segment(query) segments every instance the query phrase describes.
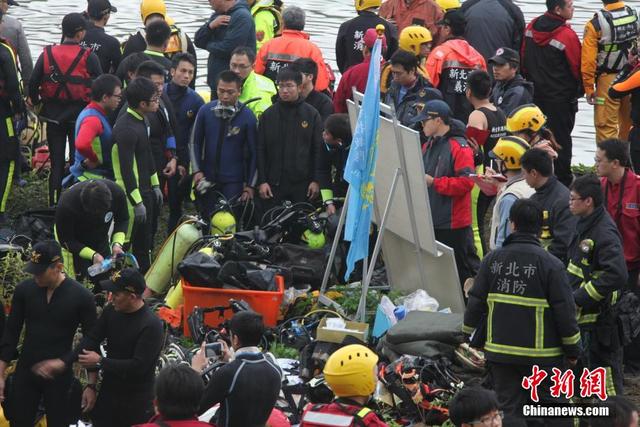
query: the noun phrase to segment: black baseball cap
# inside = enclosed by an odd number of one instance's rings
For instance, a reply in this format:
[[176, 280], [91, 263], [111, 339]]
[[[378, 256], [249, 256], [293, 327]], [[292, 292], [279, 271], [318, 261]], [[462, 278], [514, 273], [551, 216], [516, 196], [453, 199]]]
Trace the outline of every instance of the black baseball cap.
[[54, 263], [63, 261], [61, 246], [56, 240], [48, 240], [35, 244], [31, 253], [29, 262], [25, 266], [23, 270], [24, 271], [30, 274], [39, 275], [43, 273]]
[[445, 26], [449, 26], [453, 28], [460, 28], [464, 29], [466, 25], [466, 19], [462, 11], [458, 9], [454, 9], [446, 12], [441, 20], [436, 23], [436, 25]]
[[423, 108], [421, 112], [412, 120], [412, 125], [425, 120], [429, 118], [436, 118], [438, 117], [444, 120], [448, 120], [449, 117], [451, 117], [452, 113], [451, 109], [447, 103], [441, 100], [433, 100], [425, 103]]
[[111, 292], [126, 291], [141, 296], [146, 288], [146, 284], [144, 276], [137, 269], [131, 268], [125, 268], [125, 269], [114, 271], [108, 280], [101, 281], [99, 284], [102, 289]]
[[87, 26], [87, 23], [84, 17], [79, 13], [71, 13], [66, 15], [63, 19], [62, 24], [62, 29], [64, 37], [73, 37], [78, 31], [86, 30]]
[[497, 49], [494, 56], [489, 59], [489, 64], [494, 64], [503, 65], [507, 63], [513, 63], [520, 64], [520, 57], [517, 51], [506, 47], [502, 47]]
[[95, 19], [100, 19], [105, 15], [109, 13], [113, 13], [117, 12], [117, 8], [112, 5], [109, 0], [89, 0], [88, 5], [87, 12], [89, 16]]

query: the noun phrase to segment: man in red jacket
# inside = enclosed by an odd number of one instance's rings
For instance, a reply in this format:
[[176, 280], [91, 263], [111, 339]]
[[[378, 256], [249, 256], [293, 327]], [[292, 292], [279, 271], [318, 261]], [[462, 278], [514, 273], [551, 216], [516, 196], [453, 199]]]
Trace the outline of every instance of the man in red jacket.
[[605, 208], [613, 219], [622, 237], [624, 254], [629, 276], [627, 287], [639, 295], [638, 280], [640, 269], [640, 223], [640, 177], [630, 168], [629, 151], [628, 143], [618, 139], [608, 139], [598, 143], [595, 159], [597, 173], [600, 177], [603, 191]]
[[476, 275], [480, 262], [476, 252], [472, 230], [471, 193], [474, 183], [469, 175], [474, 171], [473, 152], [466, 139], [464, 124], [453, 118], [451, 110], [445, 102], [439, 99], [426, 102], [421, 113], [414, 118], [414, 123], [421, 122], [424, 134], [428, 139], [423, 150], [423, 158], [425, 170], [425, 178], [428, 189], [431, 212], [436, 240], [452, 248], [454, 252], [459, 278], [461, 285], [468, 279]]
[[435, 39], [437, 38], [438, 32], [437, 22], [442, 19], [443, 11], [434, 0], [386, 0], [381, 6], [379, 13], [380, 16], [396, 24], [400, 33], [406, 27], [412, 25], [420, 25], [429, 29]]
[[[347, 100], [352, 98], [352, 88], [355, 87], [359, 92], [364, 93], [366, 87], [371, 57], [371, 52], [377, 37], [377, 33], [375, 28], [371, 28], [366, 31], [363, 39], [364, 43], [363, 53], [364, 59], [361, 63], [351, 67], [343, 74], [333, 99], [334, 113], [347, 113]], [[386, 36], [382, 35], [382, 51], [383, 57], [387, 47]]]
[[572, 182], [571, 164], [572, 152], [572, 142], [571, 133], [575, 124], [575, 116], [578, 110], [577, 98], [582, 96], [581, 74], [580, 70], [581, 60], [581, 45], [578, 36], [567, 22], [574, 16], [573, 0], [546, 0], [547, 12], [541, 16], [536, 18], [527, 26], [521, 53], [522, 59], [522, 75], [534, 84], [534, 102], [544, 113], [547, 118], [547, 124], [562, 148], [558, 153], [558, 157], [555, 162], [555, 173], [560, 181], [567, 186]]

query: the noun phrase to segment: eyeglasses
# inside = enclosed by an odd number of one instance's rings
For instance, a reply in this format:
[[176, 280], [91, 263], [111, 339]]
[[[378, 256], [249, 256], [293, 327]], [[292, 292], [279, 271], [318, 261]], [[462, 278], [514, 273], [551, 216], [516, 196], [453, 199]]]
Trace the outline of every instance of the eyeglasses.
[[579, 200], [583, 200], [586, 198], [582, 197], [571, 197], [570, 195], [569, 199], [569, 203], [574, 202]]
[[123, 94], [114, 94], [110, 96], [116, 98], [119, 100], [121, 100], [123, 96], [121, 95]]
[[153, 103], [158, 103], [160, 102], [160, 98], [158, 97], [154, 97], [152, 98], [146, 102], [150, 104]]
[[504, 412], [502, 411], [498, 411], [493, 414], [488, 415], [483, 417], [478, 420], [471, 421], [468, 423], [472, 425], [481, 424], [488, 425], [497, 423], [504, 418]]

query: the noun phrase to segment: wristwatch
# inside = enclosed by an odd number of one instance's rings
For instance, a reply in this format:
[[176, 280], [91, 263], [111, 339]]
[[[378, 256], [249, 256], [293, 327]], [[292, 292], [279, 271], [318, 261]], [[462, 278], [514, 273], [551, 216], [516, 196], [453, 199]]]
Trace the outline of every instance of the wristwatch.
[[102, 364], [103, 358], [102, 355], [99, 360], [96, 364], [96, 368], [99, 370], [103, 369], [102, 368]]

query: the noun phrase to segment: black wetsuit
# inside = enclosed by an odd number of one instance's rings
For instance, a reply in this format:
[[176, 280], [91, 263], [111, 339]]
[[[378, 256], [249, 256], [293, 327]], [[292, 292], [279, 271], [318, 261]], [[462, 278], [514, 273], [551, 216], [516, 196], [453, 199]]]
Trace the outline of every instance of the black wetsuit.
[[90, 265], [93, 254], [97, 252], [106, 258], [111, 254], [109, 238], [109, 231], [112, 221], [114, 225], [111, 242], [124, 244], [129, 224], [129, 214], [126, 196], [123, 190], [114, 182], [106, 179], [101, 181], [108, 187], [111, 193], [111, 206], [108, 211], [101, 213], [98, 217], [86, 212], [81, 201], [81, 192], [93, 181], [85, 181], [74, 185], [62, 194], [56, 210], [56, 219], [55, 223], [57, 239], [61, 244], [65, 258], [65, 266], [70, 267], [70, 262], [76, 276], [82, 277]]
[[155, 367], [163, 345], [163, 323], [146, 305], [132, 313], [117, 312], [112, 305], [107, 305], [104, 310], [95, 327], [82, 341], [78, 349], [85, 349], [99, 352], [99, 346], [106, 339], [107, 357], [102, 359], [101, 365], [103, 380], [92, 415], [93, 425], [97, 427], [124, 427], [147, 422], [153, 414], [153, 392], [155, 376]]
[[[147, 56], [149, 60], [152, 60], [162, 66], [165, 71], [165, 82], [171, 81], [170, 72], [172, 62], [168, 58], [161, 54], [157, 52], [146, 50], [140, 53], [142, 53]], [[137, 55], [127, 55], [129, 56], [124, 56], [119, 66], [114, 74], [124, 82], [128, 80], [129, 78], [127, 71], [130, 67], [129, 68], [129, 63], [135, 59]]]
[[80, 45], [90, 49], [94, 52], [99, 59], [103, 72], [114, 74], [121, 62], [122, 56], [120, 48], [120, 44], [116, 38], [106, 33], [104, 28], [92, 25], [87, 28], [85, 37], [80, 43]]
[[273, 359], [261, 353], [238, 353], [233, 361], [219, 368], [212, 376], [200, 402], [200, 413], [204, 412], [217, 403], [221, 404], [220, 409], [216, 415], [217, 420], [214, 424], [219, 427], [251, 427], [264, 426], [275, 404], [281, 388], [281, 371]]
[[[157, 226], [157, 219], [159, 211], [153, 191], [153, 186], [159, 186], [158, 178], [149, 137], [150, 130], [148, 120], [125, 106], [121, 115], [117, 120], [113, 130], [112, 139], [114, 144], [112, 154], [112, 159], [116, 180], [126, 193], [130, 208], [130, 216], [133, 215], [132, 208], [139, 203], [143, 203], [146, 209], [146, 222], [134, 224], [131, 238], [133, 254], [137, 257], [141, 272], [146, 272], [150, 265], [150, 252], [153, 242], [153, 231]], [[134, 170], [134, 161], [137, 166]]]
[[[15, 404], [11, 424], [18, 426], [33, 425], [37, 409], [42, 396], [44, 400], [48, 425], [55, 427], [70, 425], [68, 394], [73, 374], [70, 367], [74, 354], [72, 350], [73, 338], [80, 324], [84, 332], [94, 328], [96, 320], [96, 310], [92, 293], [77, 282], [67, 278], [55, 290], [47, 303], [47, 289], [38, 287], [33, 279], [26, 280], [17, 285], [12, 299], [11, 312], [8, 318], [0, 349], [0, 359], [7, 363], [19, 358], [12, 391]], [[64, 373], [49, 381], [44, 380], [32, 373], [31, 367], [42, 360], [61, 358], [69, 368]], [[23, 325], [26, 332], [19, 357], [17, 349]]]
[[6, 203], [12, 183], [16, 162], [19, 158], [19, 143], [14, 131], [14, 115], [23, 113], [25, 109], [19, 84], [17, 65], [10, 47], [0, 39], [0, 82], [2, 82], [2, 89], [0, 93], [0, 216], [3, 216], [6, 209]]

